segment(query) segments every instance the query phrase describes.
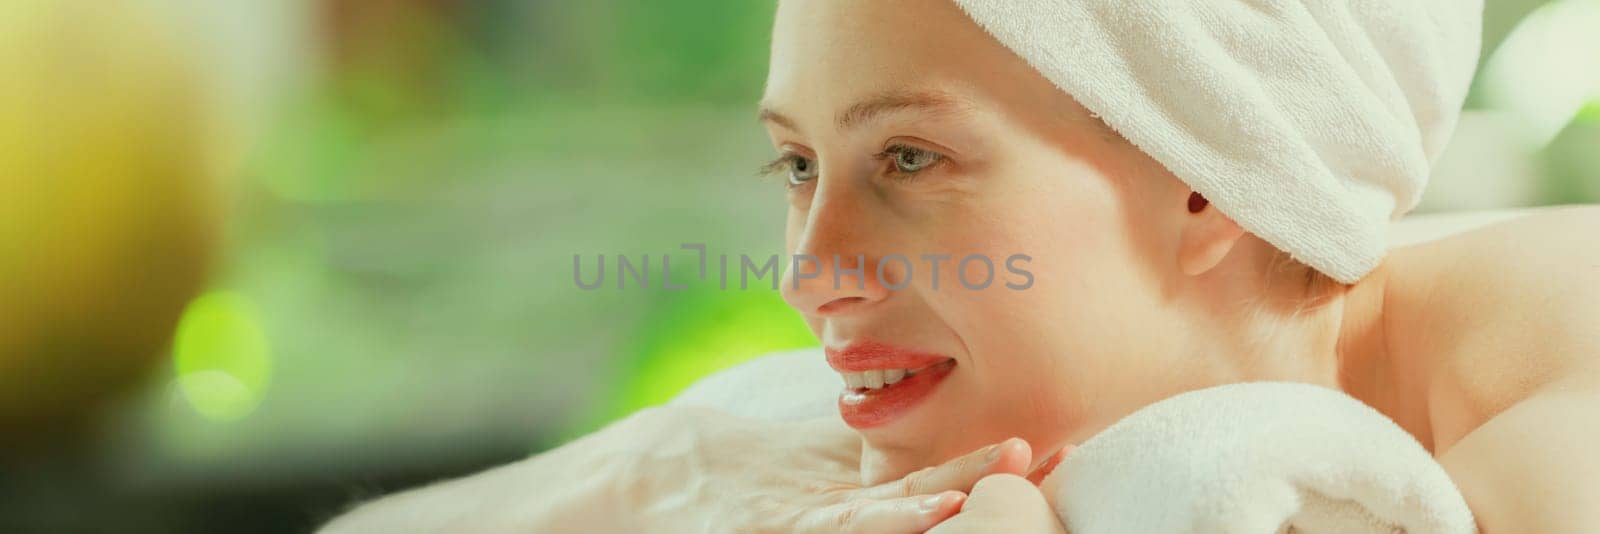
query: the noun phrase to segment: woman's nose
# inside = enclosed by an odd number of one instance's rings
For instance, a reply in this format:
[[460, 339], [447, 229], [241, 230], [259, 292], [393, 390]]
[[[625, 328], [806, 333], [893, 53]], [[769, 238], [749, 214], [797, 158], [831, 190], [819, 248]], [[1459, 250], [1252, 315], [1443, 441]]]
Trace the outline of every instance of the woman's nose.
[[862, 310], [886, 298], [891, 290], [884, 284], [893, 284], [894, 271], [879, 269], [881, 254], [867, 217], [852, 206], [848, 198], [826, 204], [815, 203], [799, 236], [783, 277], [781, 291], [786, 302], [804, 315], [815, 316], [841, 315]]
[[871, 256], [864, 254], [815, 254], [800, 252], [790, 257], [790, 264], [783, 280], [782, 294], [788, 303], [803, 314], [819, 316], [839, 315], [859, 311], [885, 298], [889, 292], [877, 275], [876, 263]]

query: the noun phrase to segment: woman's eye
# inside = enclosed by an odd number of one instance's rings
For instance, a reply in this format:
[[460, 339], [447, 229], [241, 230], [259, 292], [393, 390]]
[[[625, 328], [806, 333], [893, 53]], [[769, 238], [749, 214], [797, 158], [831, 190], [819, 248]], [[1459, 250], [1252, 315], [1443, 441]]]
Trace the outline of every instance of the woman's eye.
[[786, 186], [791, 189], [797, 188], [816, 179], [818, 174], [818, 165], [815, 161], [795, 153], [786, 152], [760, 168], [758, 174], [762, 176], [774, 176], [780, 173], [786, 174], [787, 181]]
[[896, 145], [888, 148], [882, 155], [891, 159], [897, 173], [902, 174], [913, 174], [933, 166], [941, 162], [943, 158], [941, 154], [929, 150], [903, 145]]
[[815, 162], [807, 158], [797, 155], [793, 155], [788, 158], [789, 176], [789, 182], [791, 186], [798, 186], [815, 179], [817, 176], [817, 166]]

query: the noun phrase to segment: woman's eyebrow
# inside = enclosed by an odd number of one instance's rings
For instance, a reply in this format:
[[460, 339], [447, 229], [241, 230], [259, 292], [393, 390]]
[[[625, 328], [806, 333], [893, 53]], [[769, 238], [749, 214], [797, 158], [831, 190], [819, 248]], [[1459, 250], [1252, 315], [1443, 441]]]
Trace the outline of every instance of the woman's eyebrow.
[[[835, 126], [840, 131], [848, 130], [885, 114], [907, 110], [913, 110], [939, 114], [960, 114], [972, 108], [965, 100], [944, 92], [932, 91], [913, 92], [897, 91], [889, 91], [868, 98], [850, 105], [836, 117]], [[801, 131], [794, 120], [764, 104], [759, 113], [759, 121], [771, 123], [796, 131]]]
[[793, 120], [772, 108], [764, 104], [760, 107], [759, 117], [759, 121], [762, 122], [775, 124], [797, 132], [801, 131]]
[[970, 108], [965, 101], [947, 93], [936, 91], [910, 92], [897, 91], [889, 91], [853, 104], [840, 113], [836, 119], [836, 127], [841, 131], [850, 129], [885, 114], [908, 110], [912, 110], [938, 114], [956, 114], [964, 112]]

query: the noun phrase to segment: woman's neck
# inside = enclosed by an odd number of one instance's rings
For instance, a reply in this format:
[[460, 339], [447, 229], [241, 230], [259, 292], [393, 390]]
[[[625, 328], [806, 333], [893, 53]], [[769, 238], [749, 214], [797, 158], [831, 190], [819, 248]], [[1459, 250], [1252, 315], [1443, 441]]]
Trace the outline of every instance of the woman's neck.
[[1272, 264], [1267, 257], [1278, 253], [1269, 244], [1250, 240], [1239, 255], [1233, 276], [1221, 276], [1207, 282], [1208, 290], [1222, 292], [1205, 298], [1209, 302], [1234, 302], [1244, 294], [1257, 301], [1240, 311], [1214, 308], [1208, 331], [1221, 333], [1211, 359], [1213, 383], [1245, 381], [1278, 380], [1311, 383], [1339, 389], [1388, 416], [1432, 451], [1425, 383], [1421, 383], [1417, 359], [1390, 352], [1391, 289], [1388, 284], [1393, 262], [1387, 262], [1361, 280], [1320, 300], [1309, 299], [1297, 273], [1270, 268], [1252, 271], [1252, 267]]
[[1430, 452], [1433, 446], [1425, 384], [1420, 381], [1421, 374], [1415, 368], [1416, 359], [1391, 352], [1390, 324], [1392, 299], [1388, 283], [1392, 265], [1387, 263], [1349, 288], [1342, 299], [1337, 343], [1333, 351], [1338, 363], [1334, 386], [1389, 417], [1418, 440]]
[[[1391, 418], [1431, 451], [1432, 439], [1421, 355], [1392, 353], [1391, 321], [1397, 301], [1388, 283], [1397, 263], [1393, 257], [1356, 283], [1321, 296], [1307, 287], [1304, 271], [1287, 268], [1277, 260], [1281, 253], [1265, 242], [1248, 235], [1224, 261], [1230, 263], [1193, 287], [1207, 293], [1193, 299], [1201, 307], [1185, 311], [1187, 321], [1197, 321], [1196, 336], [1183, 342], [1213, 356], [1199, 360], [1205, 369], [1196, 385], [1249, 381], [1295, 381], [1339, 389]], [[1241, 298], [1251, 303], [1239, 307]]]

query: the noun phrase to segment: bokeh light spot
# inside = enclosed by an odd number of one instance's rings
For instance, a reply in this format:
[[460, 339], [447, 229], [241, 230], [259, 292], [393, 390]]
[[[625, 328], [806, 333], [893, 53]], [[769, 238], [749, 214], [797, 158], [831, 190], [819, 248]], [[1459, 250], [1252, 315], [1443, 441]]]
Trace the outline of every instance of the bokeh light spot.
[[1592, 61], [1600, 55], [1600, 0], [1556, 0], [1539, 7], [1515, 27], [1488, 60], [1481, 74], [1485, 99], [1489, 108], [1510, 112], [1515, 119], [1516, 133], [1532, 148], [1543, 149], [1571, 122], [1582, 112], [1586, 104], [1600, 97], [1600, 69], [1594, 68]]
[[814, 346], [818, 343], [799, 315], [786, 305], [776, 291], [721, 291], [700, 290], [678, 293], [654, 310], [639, 336], [621, 389], [610, 410], [576, 430], [583, 432], [644, 407], [666, 403], [683, 390], [705, 376], [768, 353]]
[[1595, 99], [1589, 101], [1579, 113], [1576, 121], [1590, 123], [1600, 123], [1600, 95], [1596, 95]]
[[268, 341], [260, 325], [255, 306], [245, 295], [229, 291], [214, 291], [198, 297], [187, 306], [180, 321], [174, 341], [174, 363], [177, 385], [184, 398], [197, 413], [208, 419], [220, 421], [236, 420], [248, 416], [259, 405], [270, 377], [271, 363]]

